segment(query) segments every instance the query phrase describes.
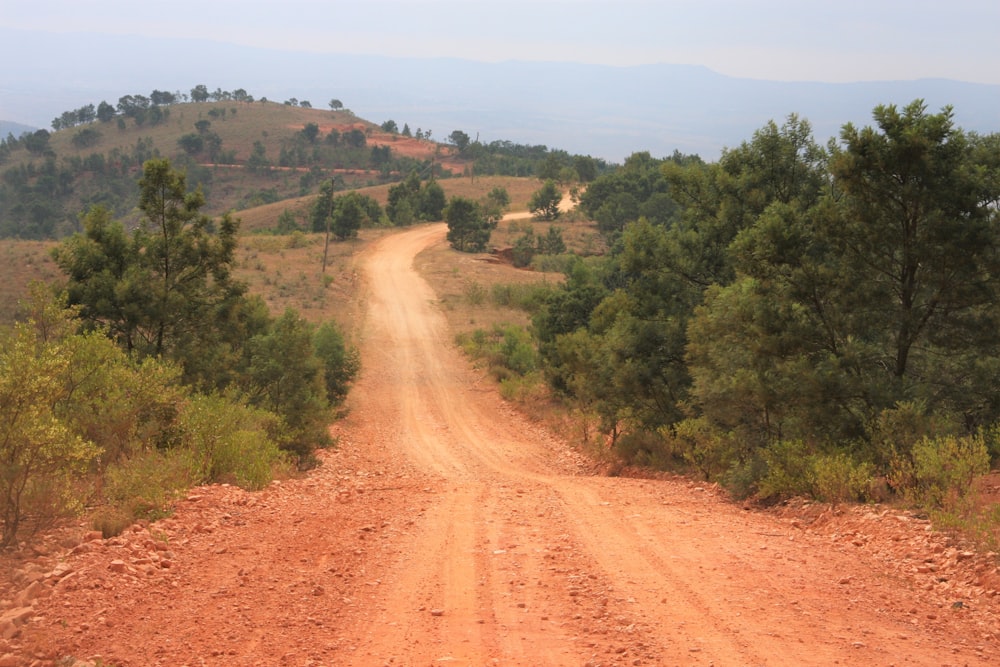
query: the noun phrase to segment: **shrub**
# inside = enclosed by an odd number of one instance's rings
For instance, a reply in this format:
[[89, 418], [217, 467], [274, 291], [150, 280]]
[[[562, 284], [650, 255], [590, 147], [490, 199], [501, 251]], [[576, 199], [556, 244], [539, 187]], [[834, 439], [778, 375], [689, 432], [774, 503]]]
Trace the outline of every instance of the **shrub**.
[[909, 456], [897, 455], [893, 460], [889, 480], [893, 487], [912, 503], [926, 509], [959, 507], [969, 502], [975, 478], [989, 471], [989, 454], [983, 437], [979, 435], [962, 437], [947, 435], [932, 438], [924, 437], [914, 445]]
[[153, 449], [140, 452], [109, 467], [105, 474], [104, 495], [111, 505], [132, 520], [139, 519], [155, 520], [168, 515], [170, 502], [181, 492], [202, 481], [198, 463], [190, 450], [182, 447], [164, 451]]
[[812, 493], [817, 499], [832, 503], [866, 500], [870, 497], [875, 468], [873, 464], [866, 462], [858, 463], [845, 453], [841, 452], [831, 455], [817, 455], [812, 462], [814, 486]]
[[491, 301], [498, 306], [518, 308], [532, 314], [539, 311], [545, 306], [547, 298], [556, 290], [552, 285], [545, 283], [509, 283], [505, 284], [494, 284], [491, 289]]
[[643, 430], [637, 430], [623, 434], [615, 441], [615, 450], [623, 461], [630, 464], [662, 470], [669, 469], [674, 462], [675, 455], [670, 446], [670, 442], [662, 438], [659, 434]]
[[195, 462], [198, 481], [218, 482], [223, 481], [233, 483], [245, 489], [254, 490], [262, 488], [271, 481], [274, 467], [285, 462], [284, 455], [271, 435], [280, 431], [280, 419], [272, 413], [230, 402], [220, 396], [197, 396], [185, 405], [178, 418], [179, 446], [189, 450], [191, 461]]
[[0, 523], [0, 549], [13, 544], [25, 520], [31, 520], [37, 527], [51, 519], [75, 512], [81, 504], [74, 493], [75, 480], [99, 454], [98, 448], [75, 433], [60, 414], [70, 397], [69, 383], [73, 367], [72, 354], [68, 347], [48, 339], [41, 322], [31, 321], [17, 325], [9, 335], [0, 337]]
[[465, 284], [464, 294], [466, 301], [471, 305], [477, 306], [483, 304], [486, 298], [487, 294], [486, 288], [480, 283], [476, 281], [472, 281]]
[[712, 427], [705, 417], [685, 419], [677, 424], [673, 432], [674, 448], [689, 465], [699, 471], [706, 480], [717, 479], [722, 477], [735, 466], [739, 453], [731, 435], [722, 433]]
[[767, 447], [762, 455], [767, 470], [756, 483], [758, 496], [764, 500], [783, 497], [810, 495], [814, 487], [812, 456], [804, 442], [796, 440], [783, 440], [774, 443]]

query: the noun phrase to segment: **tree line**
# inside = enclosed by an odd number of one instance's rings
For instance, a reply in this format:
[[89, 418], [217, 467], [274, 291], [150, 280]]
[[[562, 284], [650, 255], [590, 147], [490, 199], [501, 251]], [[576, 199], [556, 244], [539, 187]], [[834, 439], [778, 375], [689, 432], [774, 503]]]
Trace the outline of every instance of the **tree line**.
[[580, 207], [595, 220], [613, 249], [606, 258], [575, 261], [563, 286], [548, 297], [533, 318], [532, 328], [545, 378], [552, 389], [597, 421], [609, 444], [632, 462], [696, 470], [742, 496], [777, 497], [801, 492], [833, 500], [868, 497], [880, 480], [892, 489], [937, 493], [943, 476], [956, 475], [962, 485], [1000, 455], [1000, 135], [977, 135], [955, 126], [950, 107], [931, 114], [920, 100], [903, 107], [879, 106], [873, 112], [874, 126], [846, 125], [825, 147], [814, 141], [808, 121], [792, 115], [781, 125], [771, 122], [713, 164], [681, 153], [659, 161], [643, 153], [632, 155], [618, 171], [596, 178], [581, 197]]
[[96, 501], [108, 507], [100, 527], [110, 534], [139, 518], [156, 518], [177, 491], [206, 481], [228, 481], [253, 489], [267, 484], [276, 469], [314, 466], [314, 450], [329, 443], [330, 411], [343, 400], [358, 366], [357, 355], [332, 321], [314, 327], [291, 309], [273, 318], [262, 299], [247, 294], [245, 285], [232, 278], [238, 221], [227, 213], [215, 221], [202, 213], [204, 194], [188, 188], [185, 176], [163, 158], [146, 161], [139, 187], [140, 222], [131, 232], [104, 207], [92, 207], [82, 218], [83, 231], [66, 239], [52, 253], [66, 280], [52, 289], [37, 287], [20, 321], [0, 338], [0, 549], [15, 543], [21, 530]]

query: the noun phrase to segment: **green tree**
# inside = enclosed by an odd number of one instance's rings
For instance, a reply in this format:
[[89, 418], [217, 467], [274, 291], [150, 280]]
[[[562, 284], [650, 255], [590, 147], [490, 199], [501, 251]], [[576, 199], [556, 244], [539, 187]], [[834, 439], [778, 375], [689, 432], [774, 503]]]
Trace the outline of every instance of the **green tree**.
[[25, 134], [22, 139], [22, 143], [29, 152], [36, 155], [41, 155], [50, 150], [49, 146], [50, 134], [47, 130], [41, 129], [31, 133]]
[[358, 231], [362, 226], [365, 216], [365, 212], [357, 196], [348, 196], [337, 197], [332, 219], [331, 230], [338, 240], [356, 237]]
[[582, 156], [578, 155], [573, 158], [573, 167], [580, 182], [585, 183], [589, 183], [596, 179], [598, 172], [598, 165], [597, 160], [589, 156]]
[[488, 193], [480, 204], [486, 217], [490, 224], [496, 227], [502, 219], [505, 210], [510, 204], [510, 197], [508, 191], [503, 186], [497, 186]]
[[918, 349], [928, 343], [941, 352], [981, 336], [984, 328], [996, 330], [992, 321], [984, 319], [984, 308], [996, 300], [998, 239], [994, 204], [1000, 197], [1000, 182], [986, 174], [983, 164], [977, 162], [976, 141], [954, 126], [951, 107], [930, 115], [919, 99], [901, 110], [893, 106], [878, 106], [872, 114], [879, 128], [858, 129], [848, 124], [840, 135], [843, 148], [834, 150], [830, 166], [837, 188], [844, 193], [844, 215], [834, 222], [838, 245], [862, 267], [873, 294], [886, 309], [872, 313], [880, 318], [891, 342], [887, 350], [893, 377], [903, 378], [912, 373], [911, 363], [924, 364], [928, 360], [917, 357]]
[[420, 200], [420, 205], [419, 210], [421, 219], [428, 221], [432, 221], [441, 220], [447, 203], [446, 196], [442, 187], [436, 180], [431, 179], [422, 186], [419, 196]]
[[103, 123], [109, 122], [115, 116], [116, 112], [115, 107], [104, 101], [102, 101], [97, 108], [96, 114], [99, 121]]
[[93, 146], [99, 142], [102, 136], [98, 130], [89, 127], [79, 130], [73, 137], [72, 142], [75, 147], [80, 148], [85, 148]]
[[398, 126], [395, 121], [390, 119], [384, 122], [380, 126], [383, 132], [395, 134], [399, 132]]
[[[910, 442], [885, 443], [874, 426], [900, 406], [918, 404], [936, 420], [972, 428], [997, 419], [996, 384], [998, 323], [996, 319], [998, 238], [993, 203], [1000, 192], [994, 157], [980, 149], [982, 140], [953, 127], [950, 109], [930, 115], [919, 100], [901, 110], [891, 106], [875, 108], [876, 127], [842, 129], [840, 145], [832, 144], [828, 179], [816, 179], [811, 169], [775, 169], [778, 163], [764, 161], [773, 177], [745, 175], [756, 191], [772, 192], [770, 204], [747, 196], [742, 203], [764, 208], [731, 244], [736, 281], [713, 289], [692, 325], [689, 355], [696, 402], [718, 432], [732, 432], [751, 448], [736, 457], [748, 463], [753, 452], [796, 438], [814, 448], [836, 448], [852, 441], [858, 453], [887, 469], [894, 449], [905, 455]], [[823, 180], [833, 183], [829, 197], [811, 196]]]
[[204, 140], [201, 135], [194, 133], [189, 133], [180, 137], [177, 143], [184, 151], [190, 155], [195, 155], [201, 152], [204, 148]]
[[313, 342], [316, 354], [323, 365], [327, 399], [332, 406], [340, 405], [345, 399], [349, 388], [360, 367], [360, 359], [357, 350], [349, 347], [337, 325], [332, 322], [324, 322], [313, 333]]
[[404, 181], [389, 188], [386, 210], [388, 217], [395, 225], [400, 226], [411, 224], [417, 220], [429, 221], [442, 219], [443, 211], [446, 201], [444, 192], [440, 185], [432, 180], [423, 185], [418, 174], [413, 170]]
[[96, 207], [83, 217], [84, 232], [68, 239], [53, 252], [57, 263], [68, 278], [67, 288], [71, 305], [79, 305], [81, 317], [95, 327], [104, 327], [131, 355], [175, 358], [187, 367], [209, 351], [195, 348], [223, 335], [233, 322], [226, 318], [236, 316], [245, 288], [231, 277], [238, 224], [228, 213], [216, 222], [200, 212], [206, 201], [200, 191], [188, 192], [184, 174], [173, 169], [168, 161], [159, 159], [146, 162], [140, 182], [139, 210], [144, 214], [139, 226], [129, 237], [120, 223], [112, 221], [108, 211]]
[[560, 213], [559, 206], [562, 200], [562, 194], [554, 181], [550, 179], [545, 181], [542, 187], [531, 196], [528, 203], [529, 210], [534, 214], [536, 218], [543, 220], [554, 220], [558, 218]]
[[364, 132], [357, 128], [353, 128], [342, 135], [342, 140], [349, 146], [356, 148], [364, 148], [367, 142], [367, 138]]
[[313, 327], [290, 308], [271, 325], [268, 331], [252, 338], [247, 345], [248, 366], [243, 384], [251, 404], [281, 414], [285, 427], [285, 438], [282, 447], [298, 456], [301, 465], [312, 465], [311, 452], [329, 441], [326, 425], [330, 417], [324, 363], [317, 355], [313, 343]]
[[460, 130], [454, 130], [449, 136], [449, 140], [457, 149], [460, 154], [464, 154], [469, 145], [471, 140], [468, 134]]
[[537, 246], [539, 254], [552, 255], [558, 255], [563, 254], [567, 251], [561, 228], [553, 225], [549, 227], [544, 237], [539, 237]]
[[473, 200], [462, 197], [452, 197], [444, 212], [444, 218], [448, 226], [447, 239], [453, 248], [462, 252], [483, 252], [490, 241], [492, 227], [486, 219], [478, 203]]
[[313, 123], [307, 123], [301, 131], [302, 136], [311, 144], [316, 142], [320, 132], [319, 124]]
[[266, 148], [262, 142], [258, 140], [254, 142], [251, 154], [246, 163], [246, 168], [252, 173], [269, 173], [272, 165], [270, 160], [266, 156]]
[[343, 109], [343, 103], [338, 99], [334, 98], [329, 101], [328, 105], [332, 111], [337, 111]]

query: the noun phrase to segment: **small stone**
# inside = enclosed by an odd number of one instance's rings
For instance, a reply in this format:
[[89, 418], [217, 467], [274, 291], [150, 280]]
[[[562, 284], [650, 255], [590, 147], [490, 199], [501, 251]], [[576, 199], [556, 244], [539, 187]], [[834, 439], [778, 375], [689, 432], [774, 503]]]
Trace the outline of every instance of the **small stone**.
[[431, 615], [436, 617], [440, 617], [444, 615], [444, 610], [435, 608], [430, 610]]
[[125, 562], [119, 559], [115, 559], [110, 562], [108, 568], [111, 572], [120, 573], [126, 571], [126, 566]]

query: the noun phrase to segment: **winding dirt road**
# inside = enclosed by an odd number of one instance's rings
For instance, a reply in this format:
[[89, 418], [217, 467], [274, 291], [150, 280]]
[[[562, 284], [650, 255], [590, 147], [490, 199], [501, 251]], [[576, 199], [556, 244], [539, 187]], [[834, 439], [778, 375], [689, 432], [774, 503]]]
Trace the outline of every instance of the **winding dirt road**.
[[[746, 511], [693, 482], [596, 477], [583, 474], [579, 454], [510, 409], [456, 351], [432, 289], [413, 271], [413, 258], [424, 248], [443, 241], [445, 225], [429, 225], [381, 238], [361, 257], [367, 288], [362, 338], [363, 372], [349, 402], [350, 416], [335, 428], [341, 444], [308, 479], [283, 482], [255, 495], [222, 485], [200, 489], [180, 504], [174, 517], [115, 539], [86, 541], [60, 560], [68, 571], [53, 577], [52, 592], [34, 601], [35, 615], [6, 648], [30, 659], [50, 660], [66, 655], [124, 665], [850, 665], [996, 665], [996, 596], [952, 609], [921, 586], [923, 581], [879, 557], [878, 541], [793, 519]], [[924, 545], [924, 525], [906, 525], [890, 541]], [[870, 512], [854, 521], [906, 522]]]

